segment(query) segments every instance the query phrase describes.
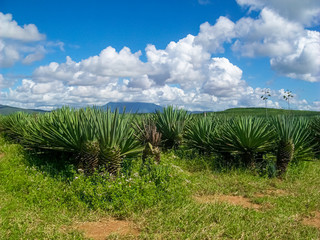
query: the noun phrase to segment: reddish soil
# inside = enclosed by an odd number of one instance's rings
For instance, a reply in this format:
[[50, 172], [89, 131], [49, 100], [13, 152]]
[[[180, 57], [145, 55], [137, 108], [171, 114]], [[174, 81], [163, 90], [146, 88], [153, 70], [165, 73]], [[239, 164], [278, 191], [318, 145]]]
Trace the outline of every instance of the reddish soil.
[[113, 234], [138, 236], [139, 235], [139, 231], [135, 227], [133, 223], [133, 222], [121, 220], [118, 220], [110, 218], [111, 219], [102, 219], [98, 221], [94, 222], [80, 222], [76, 224], [75, 223], [75, 228], [83, 232], [85, 237], [94, 239], [95, 240], [105, 240], [109, 235]]
[[257, 209], [261, 208], [261, 206], [257, 204], [251, 202], [250, 199], [246, 198], [242, 196], [222, 195], [207, 195], [203, 196], [195, 196], [194, 198], [197, 202], [202, 203], [211, 203], [222, 202], [226, 202], [233, 205], [241, 206], [247, 208]]
[[317, 228], [320, 229], [320, 212], [315, 212], [313, 217], [311, 217], [303, 219], [302, 223], [306, 225], [312, 226]]

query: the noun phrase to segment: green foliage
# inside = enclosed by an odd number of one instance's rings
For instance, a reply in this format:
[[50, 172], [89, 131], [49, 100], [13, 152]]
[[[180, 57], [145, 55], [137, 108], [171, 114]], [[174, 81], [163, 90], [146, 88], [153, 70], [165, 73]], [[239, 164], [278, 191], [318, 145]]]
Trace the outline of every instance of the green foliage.
[[181, 145], [183, 139], [183, 135], [185, 130], [185, 126], [189, 120], [190, 119], [190, 115], [186, 110], [180, 109], [175, 109], [171, 106], [167, 106], [169, 107], [163, 109], [163, 112], [157, 111], [155, 117], [156, 125], [158, 130], [162, 135], [163, 144], [165, 148], [169, 149], [174, 148], [178, 148], [179, 145]]
[[314, 141], [313, 140], [314, 146], [314, 151], [317, 155], [318, 157], [320, 154], [320, 117], [317, 117], [313, 118], [310, 125], [311, 131], [311, 136], [313, 137]]
[[84, 164], [85, 169], [90, 169], [90, 172], [99, 166], [104, 166], [109, 165], [108, 171], [114, 174], [118, 171], [123, 157], [131, 157], [140, 153], [142, 149], [139, 143], [135, 138], [133, 129], [131, 127], [131, 118], [123, 114], [119, 115], [118, 111], [112, 114], [109, 108], [107, 111], [89, 108], [77, 110], [66, 107], [46, 114], [30, 116], [22, 113], [8, 116], [3, 125], [6, 130], [14, 139], [18, 139], [22, 145], [39, 151], [47, 150], [74, 153], [80, 163]]
[[254, 163], [254, 158], [256, 153], [269, 151], [273, 146], [273, 141], [274, 133], [266, 120], [262, 118], [250, 117], [240, 117], [228, 120], [219, 130], [219, 136], [218, 140], [217, 147], [221, 152], [240, 154], [244, 163], [248, 165]]
[[[233, 108], [222, 111], [214, 113], [219, 115], [236, 116], [242, 116], [246, 115], [255, 116], [261, 116], [261, 117], [265, 116], [266, 112], [266, 108]], [[267, 110], [268, 112], [268, 116], [282, 115], [299, 116], [303, 116], [307, 117], [318, 116], [320, 115], [320, 111], [312, 111], [296, 110], [276, 109], [272, 108], [268, 108]]]
[[284, 142], [293, 142], [294, 148], [293, 159], [298, 160], [307, 159], [313, 156], [312, 149], [313, 144], [312, 143], [313, 139], [311, 135], [310, 128], [309, 129], [310, 120], [306, 118], [302, 117], [291, 117], [282, 115], [282, 116], [273, 117], [270, 121], [273, 127], [275, 128], [276, 134], [275, 138], [277, 143]]
[[185, 137], [187, 146], [191, 148], [196, 149], [201, 153], [211, 153], [215, 151], [216, 151], [213, 146], [216, 140], [217, 134], [217, 124], [218, 120], [216, 117], [206, 116], [197, 116], [199, 117], [195, 117], [187, 124], [186, 129], [184, 137]]
[[[99, 220], [111, 216], [131, 219], [139, 227], [141, 239], [295, 239], [319, 239], [320, 233], [316, 228], [302, 224], [305, 217], [312, 217], [313, 213], [320, 210], [320, 194], [318, 190], [320, 161], [306, 162], [298, 162], [290, 167], [284, 180], [264, 178], [243, 169], [227, 169], [223, 171], [214, 171], [212, 164], [202, 168], [206, 162], [204, 156], [193, 158], [179, 157], [176, 153], [181, 151], [172, 150], [165, 154], [160, 165], [146, 162], [143, 166], [139, 160], [125, 159], [122, 163], [121, 171], [117, 178], [111, 179], [108, 174], [98, 173], [88, 176], [76, 173], [72, 165], [63, 164], [58, 168], [59, 163], [49, 159], [41, 159], [36, 155], [30, 156], [18, 145], [9, 144], [0, 137], [0, 152], [5, 154], [0, 159], [0, 239], [85, 239], [82, 233], [72, 227], [74, 223]], [[199, 202], [192, 197], [210, 197], [218, 195], [229, 195], [241, 197], [262, 207], [258, 210], [247, 208], [224, 201]], [[130, 239], [130, 236], [118, 236], [111, 239]], [[214, 157], [206, 163], [218, 161]]]

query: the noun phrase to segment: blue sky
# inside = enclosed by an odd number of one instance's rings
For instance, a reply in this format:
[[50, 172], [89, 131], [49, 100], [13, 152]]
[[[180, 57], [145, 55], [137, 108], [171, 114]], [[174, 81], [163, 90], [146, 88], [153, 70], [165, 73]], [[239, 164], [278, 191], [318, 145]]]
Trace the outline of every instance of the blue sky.
[[254, 107], [265, 106], [260, 98], [262, 90], [267, 87], [272, 95], [267, 102], [269, 107], [288, 108], [287, 103], [282, 99], [284, 91], [288, 89], [295, 94], [291, 101], [291, 108], [300, 109], [320, 110], [320, 49], [320, 2], [316, 0], [301, 1], [297, 0], [195, 0], [173, 1], [45, 1], [41, 0], [27, 1], [17, 1], [1, 0], [0, 5], [0, 104], [29, 108], [51, 109], [65, 105], [77, 106], [102, 105], [111, 101], [136, 101], [151, 102], [162, 105], [174, 105], [192, 110], [221, 110], [233, 107]]

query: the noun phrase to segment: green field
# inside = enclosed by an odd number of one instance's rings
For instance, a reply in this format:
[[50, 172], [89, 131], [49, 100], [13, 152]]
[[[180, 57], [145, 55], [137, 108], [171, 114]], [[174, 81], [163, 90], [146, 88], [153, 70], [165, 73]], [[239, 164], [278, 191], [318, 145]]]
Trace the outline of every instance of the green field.
[[[67, 109], [38, 116], [20, 114], [2, 118], [0, 122], [1, 131], [0, 144], [0, 239], [86, 239], [91, 236], [95, 239], [320, 239], [320, 190], [320, 162], [318, 158], [319, 140], [319, 118], [286, 116], [270, 118], [211, 116], [196, 115], [192, 117], [182, 110], [168, 108], [162, 113], [158, 113], [151, 118], [143, 116], [121, 115], [91, 110], [86, 111]], [[111, 225], [120, 224], [129, 221], [134, 230], [123, 233], [112, 229]], [[98, 237], [91, 235], [102, 226], [110, 232]], [[282, 173], [279, 162], [283, 156], [290, 161]], [[161, 153], [160, 164], [156, 157]]]
[[[265, 116], [266, 114], [266, 108], [232, 108], [220, 112], [216, 112], [219, 114], [236, 115], [248, 115], [261, 116]], [[318, 111], [313, 111], [297, 110], [277, 109], [271, 108], [267, 108], [267, 114], [272, 115], [284, 115], [305, 116], [319, 116], [320, 112]]]

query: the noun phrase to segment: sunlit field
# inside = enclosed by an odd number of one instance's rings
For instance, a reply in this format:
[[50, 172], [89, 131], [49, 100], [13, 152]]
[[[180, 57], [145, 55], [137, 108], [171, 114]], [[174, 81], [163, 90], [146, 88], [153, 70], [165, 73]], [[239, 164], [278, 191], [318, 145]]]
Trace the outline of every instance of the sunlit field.
[[209, 113], [205, 114], [191, 114], [184, 110], [167, 107], [161, 112], [143, 115], [114, 113], [91, 108], [77, 110], [66, 108], [43, 114], [33, 115], [18, 113], [1, 117], [0, 160], [0, 239], [215, 239], [320, 239], [320, 205], [319, 116], [286, 114], [282, 115], [273, 114], [256, 116], [245, 114], [234, 115]]

